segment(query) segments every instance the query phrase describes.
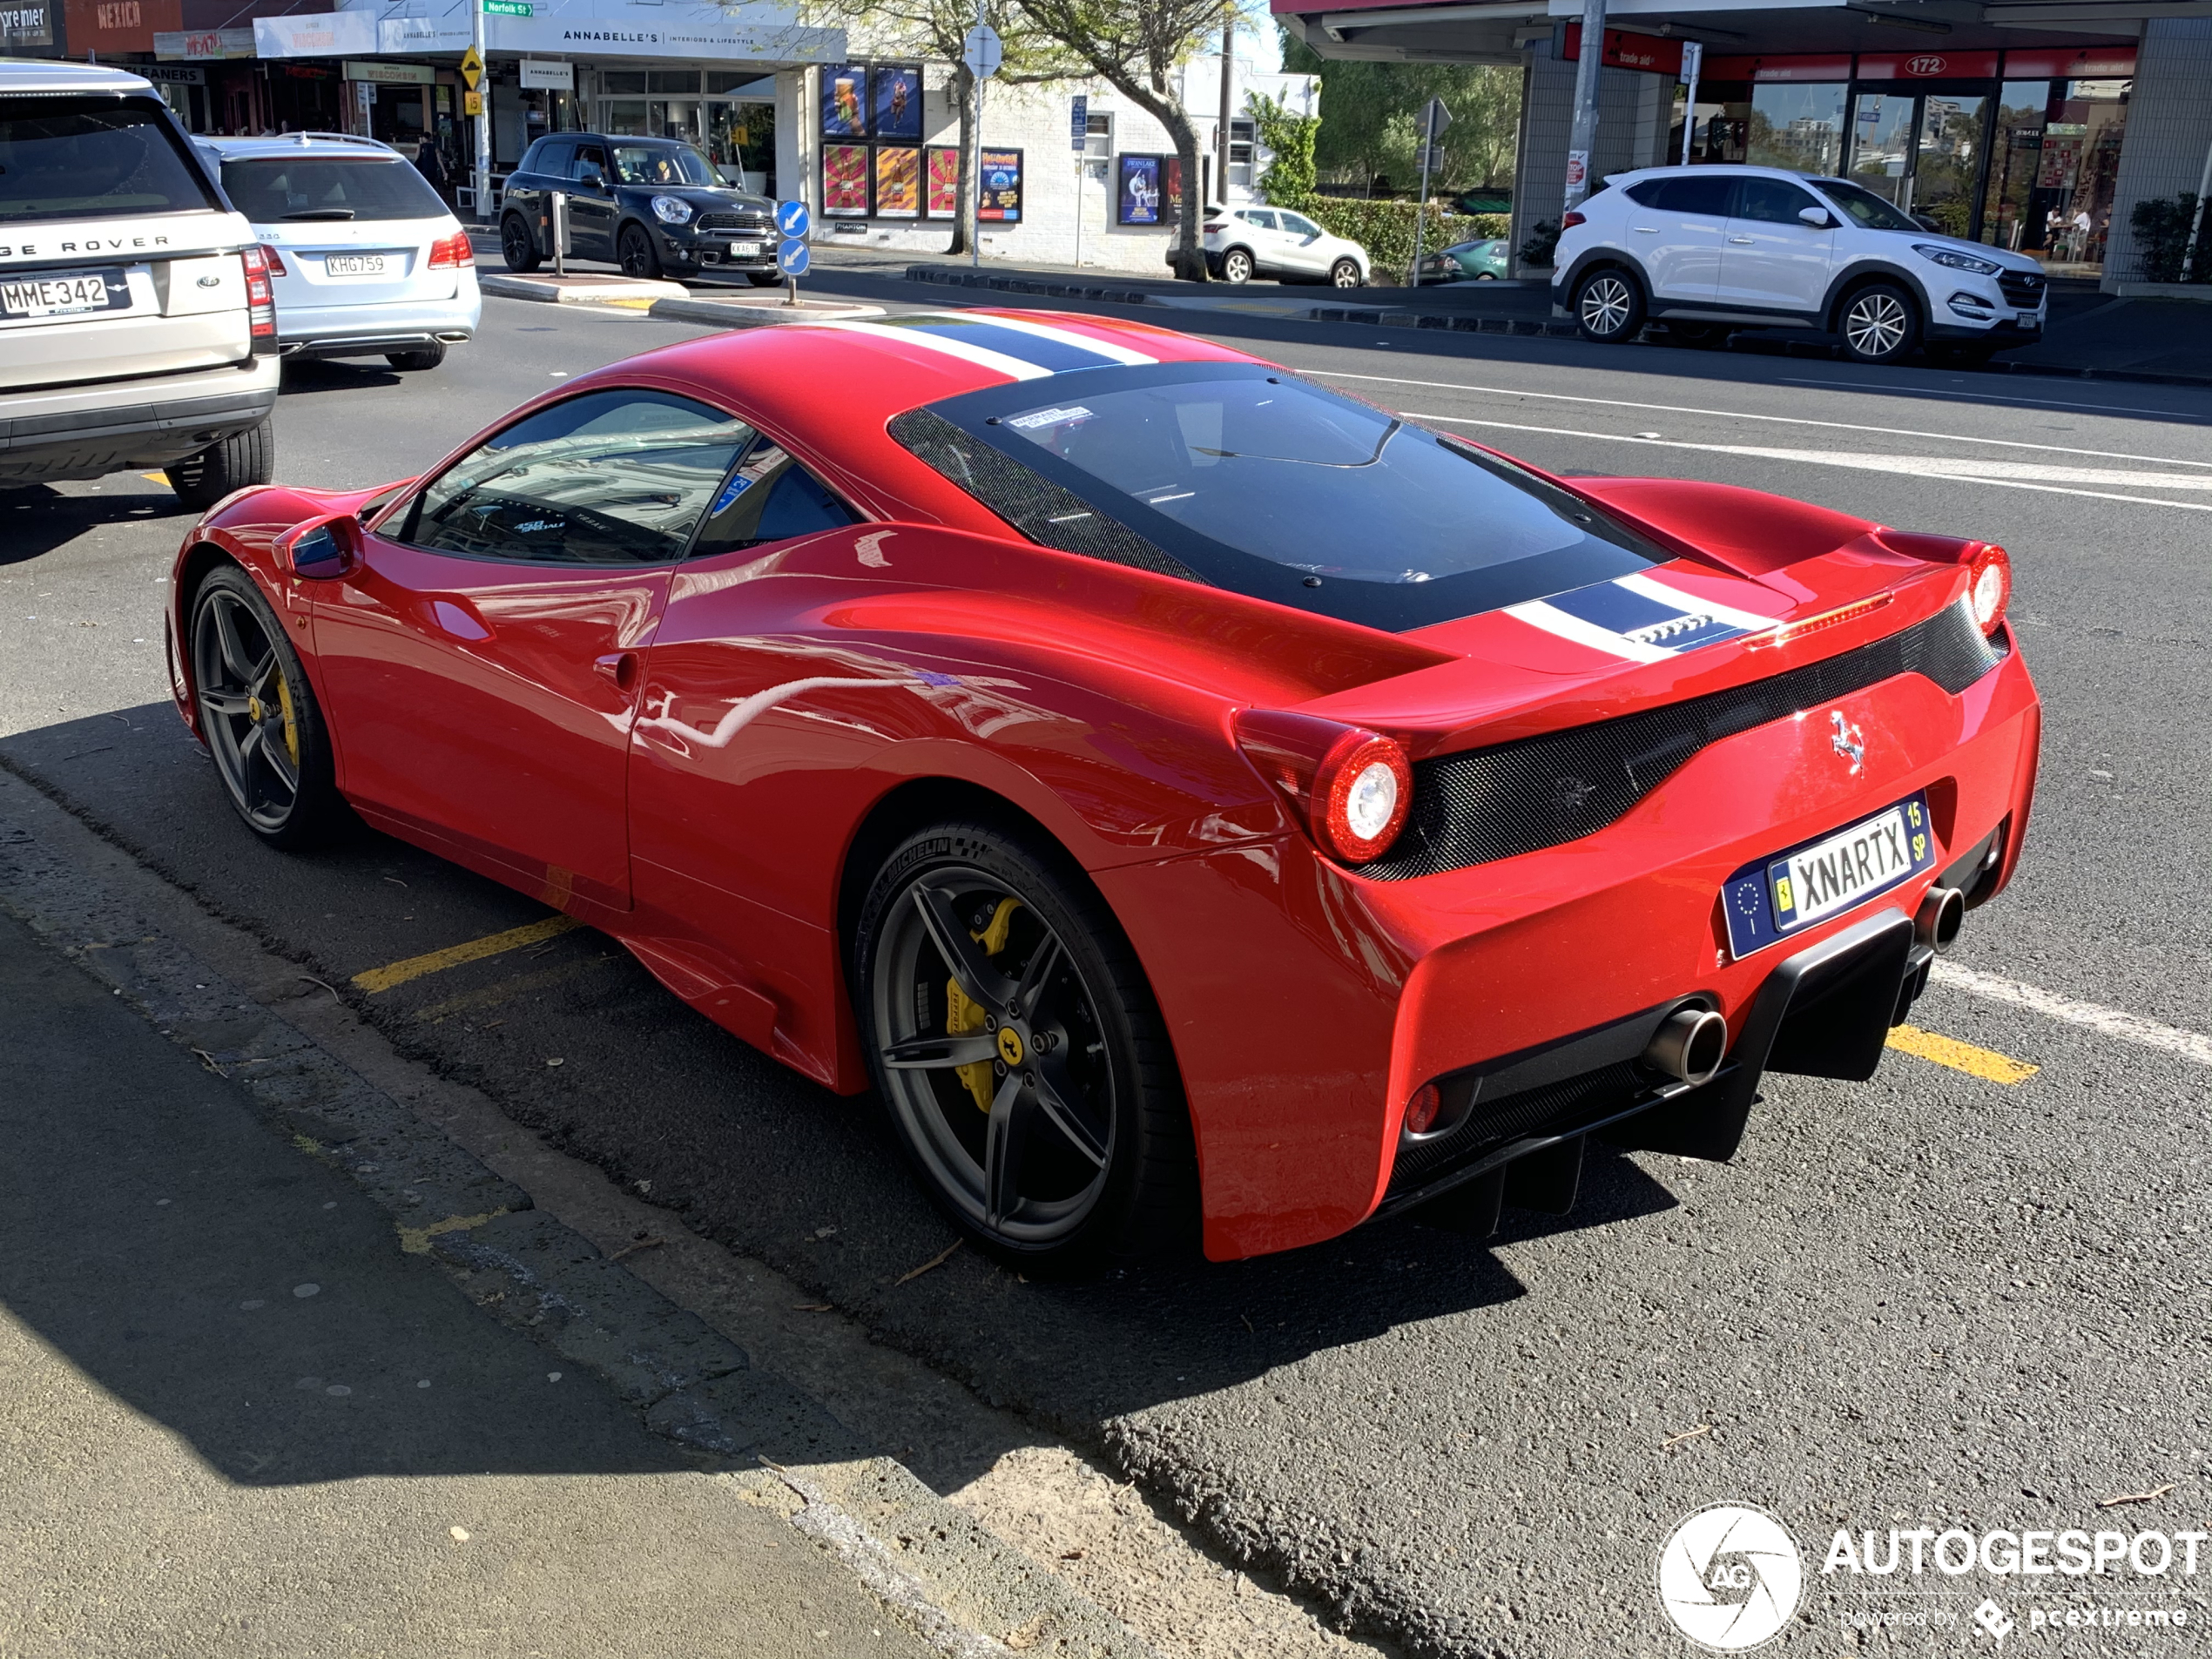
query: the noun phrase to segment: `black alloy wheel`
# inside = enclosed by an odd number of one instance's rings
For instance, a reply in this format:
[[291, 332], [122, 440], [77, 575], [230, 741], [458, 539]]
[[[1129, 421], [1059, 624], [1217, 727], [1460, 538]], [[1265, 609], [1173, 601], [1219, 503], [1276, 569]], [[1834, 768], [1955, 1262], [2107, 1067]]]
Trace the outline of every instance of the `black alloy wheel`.
[[201, 731], [232, 804], [256, 834], [271, 844], [291, 849], [323, 840], [342, 819], [343, 806], [334, 786], [331, 752], [319, 705], [280, 624], [249, 576], [227, 564], [208, 574], [193, 597], [189, 625], [192, 677]]
[[1577, 288], [1575, 304], [1575, 317], [1583, 338], [1597, 343], [1620, 343], [1634, 339], [1642, 330], [1645, 315], [1645, 301], [1640, 287], [1631, 276], [1617, 267], [1607, 266], [1586, 275]]
[[509, 270], [519, 273], [529, 273], [540, 268], [541, 258], [531, 231], [519, 213], [511, 212], [502, 217], [500, 233], [502, 259]]
[[1839, 327], [1846, 353], [1856, 361], [1882, 366], [1898, 361], [1913, 350], [1919, 339], [1920, 321], [1914, 299], [1896, 283], [1876, 282], [1857, 291], [1844, 303]]
[[1195, 1167], [1184, 1103], [1161, 1021], [1135, 955], [1101, 898], [1057, 851], [986, 824], [937, 825], [907, 838], [883, 865], [870, 890], [854, 939], [854, 985], [872, 1071], [903, 1147], [933, 1198], [964, 1231], [995, 1253], [1032, 1266], [1077, 1270], [1185, 1244], [1196, 1224]]
[[618, 263], [624, 273], [635, 280], [659, 280], [663, 273], [662, 261], [651, 235], [643, 226], [633, 222], [624, 226], [617, 239]]

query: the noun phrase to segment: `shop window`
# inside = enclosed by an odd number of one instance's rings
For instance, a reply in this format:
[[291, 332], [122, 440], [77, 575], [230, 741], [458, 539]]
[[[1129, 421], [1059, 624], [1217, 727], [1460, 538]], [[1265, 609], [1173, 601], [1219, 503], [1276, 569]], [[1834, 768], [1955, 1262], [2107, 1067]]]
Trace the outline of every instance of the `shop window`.
[[700, 91], [699, 71], [696, 70], [673, 71], [654, 70], [648, 71], [647, 91], [657, 94], [666, 93], [695, 94]]
[[1752, 90], [1745, 159], [1751, 165], [1783, 168], [1809, 174], [1833, 175], [1842, 165], [1847, 86], [1840, 84], [1757, 84]]
[[2036, 187], [2051, 83], [2040, 80], [2005, 83], [2000, 91], [1985, 190], [1980, 239], [2017, 252], [2039, 249], [2044, 245], [2041, 226], [2033, 222], [2029, 200]]
[[642, 95], [647, 91], [646, 74], [644, 71], [603, 71], [598, 73], [599, 91], [604, 95]]
[[1237, 118], [1231, 121], [1227, 183], [1231, 187], [1251, 188], [1254, 183], [1253, 165], [1256, 135], [1256, 124], [1249, 118]]
[[1112, 156], [1113, 116], [1111, 112], [1087, 114], [1083, 155], [1087, 160], [1107, 160]]

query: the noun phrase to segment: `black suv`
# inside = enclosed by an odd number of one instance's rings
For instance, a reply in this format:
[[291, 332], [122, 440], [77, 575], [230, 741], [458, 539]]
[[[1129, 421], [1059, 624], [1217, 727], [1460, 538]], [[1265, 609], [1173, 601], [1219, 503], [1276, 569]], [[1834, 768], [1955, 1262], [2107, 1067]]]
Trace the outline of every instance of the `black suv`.
[[703, 268], [743, 271], [759, 287], [779, 281], [777, 238], [772, 202], [727, 185], [720, 171], [695, 147], [675, 140], [563, 132], [536, 140], [505, 184], [500, 220], [502, 253], [509, 269], [526, 273], [552, 255], [552, 193], [567, 195], [568, 253], [575, 258], [613, 261], [634, 279], [694, 274]]

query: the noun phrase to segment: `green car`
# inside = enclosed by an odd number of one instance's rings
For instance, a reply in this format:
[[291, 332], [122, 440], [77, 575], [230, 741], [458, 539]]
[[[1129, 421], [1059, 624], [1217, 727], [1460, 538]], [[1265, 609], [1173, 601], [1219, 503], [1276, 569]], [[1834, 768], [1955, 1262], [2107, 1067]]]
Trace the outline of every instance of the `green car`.
[[1474, 239], [1424, 254], [1420, 262], [1420, 281], [1423, 285], [1471, 280], [1498, 280], [1508, 276], [1510, 252], [1507, 238]]

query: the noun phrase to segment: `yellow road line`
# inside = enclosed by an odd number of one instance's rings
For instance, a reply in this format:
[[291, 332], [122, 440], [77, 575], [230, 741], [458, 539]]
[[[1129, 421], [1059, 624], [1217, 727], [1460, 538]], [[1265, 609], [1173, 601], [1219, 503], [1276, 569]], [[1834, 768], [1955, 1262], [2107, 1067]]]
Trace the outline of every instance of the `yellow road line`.
[[422, 976], [543, 941], [570, 930], [578, 925], [573, 917], [556, 915], [533, 923], [366, 971], [354, 976], [352, 982], [368, 994], [380, 993]]
[[2034, 1075], [2040, 1068], [1999, 1053], [1908, 1025], [1893, 1027], [1887, 1039], [1887, 1047], [2004, 1086], [2016, 1085]]

